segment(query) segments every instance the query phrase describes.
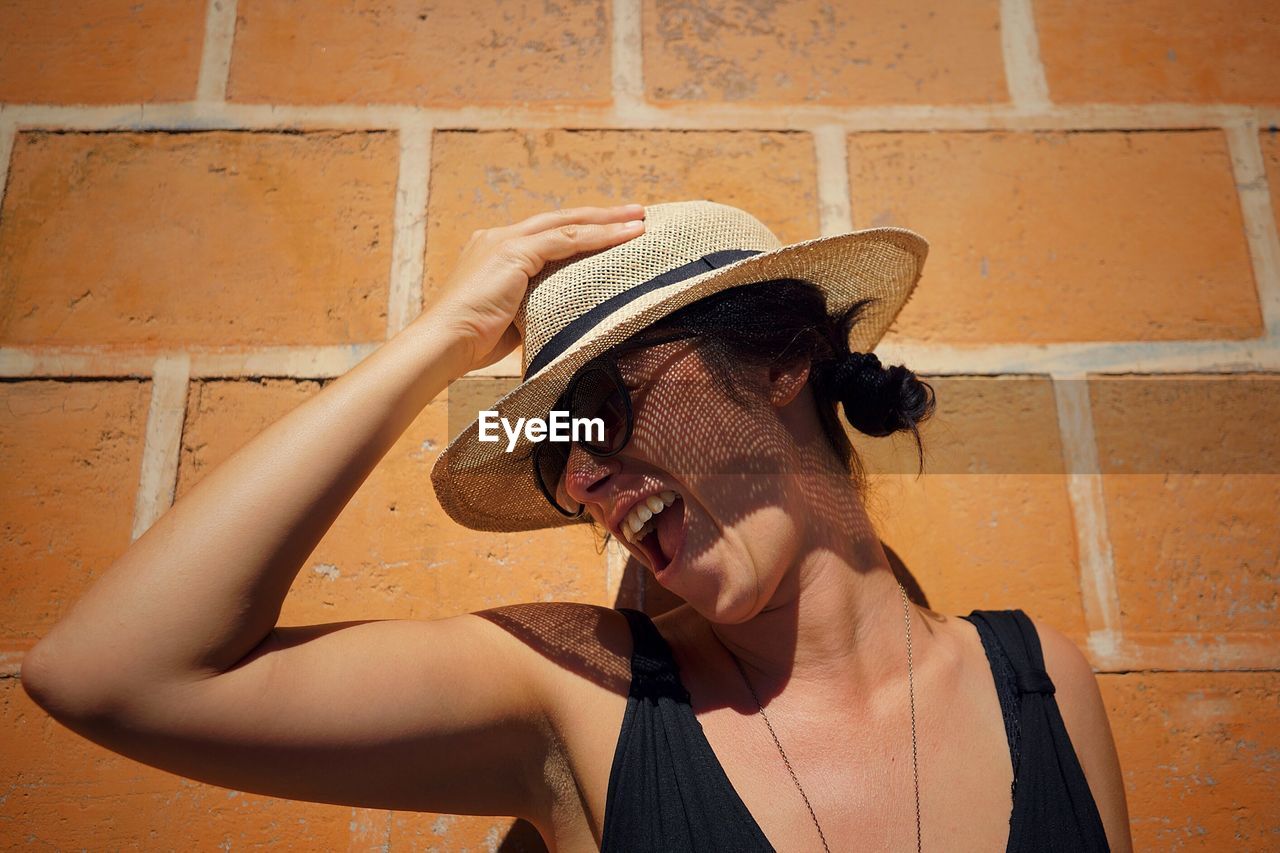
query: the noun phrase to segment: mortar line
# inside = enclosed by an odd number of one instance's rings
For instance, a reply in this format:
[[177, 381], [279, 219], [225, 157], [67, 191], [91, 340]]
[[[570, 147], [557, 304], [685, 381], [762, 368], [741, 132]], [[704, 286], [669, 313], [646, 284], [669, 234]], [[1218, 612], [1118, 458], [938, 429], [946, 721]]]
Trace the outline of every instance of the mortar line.
[[640, 118], [645, 111], [644, 94], [642, 32], [643, 28], [641, 0], [612, 0], [611, 82], [614, 114]]
[[1203, 340], [1071, 342], [1040, 344], [945, 345], [897, 339], [880, 342], [876, 349], [882, 358], [911, 364], [914, 370], [937, 375], [961, 374], [1032, 374], [1053, 372], [1144, 373], [1225, 373], [1280, 370], [1280, 341], [1256, 338], [1244, 340]]
[[514, 351], [492, 365], [472, 371], [467, 376], [481, 376], [507, 378], [522, 378], [523, 374], [521, 361], [522, 355], [521, 347], [517, 347]]
[[831, 236], [852, 231], [851, 196], [846, 134], [839, 125], [826, 125], [813, 129], [813, 140], [815, 153], [817, 190], [819, 205], [820, 236]]
[[432, 135], [431, 127], [423, 123], [409, 122], [399, 130], [399, 170], [396, 193], [391, 269], [388, 289], [387, 338], [393, 337], [419, 315], [423, 307], [423, 283]]
[[59, 378], [150, 377], [156, 358], [189, 357], [192, 375], [202, 378], [237, 377], [269, 377], [330, 378], [342, 375], [374, 351], [382, 342], [308, 347], [262, 347], [228, 350], [101, 351], [94, 347], [0, 347], [0, 378]]
[[185, 355], [159, 357], [155, 362], [152, 377], [152, 390], [144, 443], [138, 492], [136, 498], [131, 540], [136, 542], [172, 505], [175, 493], [182, 435], [190, 377], [190, 363]]
[[16, 138], [17, 127], [11, 117], [0, 111], [0, 205], [1, 207], [6, 195], [10, 162]]
[[639, 100], [629, 104], [600, 107], [569, 104], [547, 107], [516, 105], [505, 106], [423, 107], [405, 104], [328, 105], [251, 104], [195, 101], [174, 103], [98, 105], [5, 105], [17, 127], [77, 131], [106, 130], [148, 130], [186, 132], [207, 129], [256, 131], [330, 129], [393, 129], [415, 120], [445, 130], [567, 129], [809, 131], [824, 125], [839, 125], [847, 132], [866, 131], [992, 130], [1136, 131], [1216, 128], [1269, 113], [1249, 104], [1106, 104], [1056, 105], [1038, 112], [1014, 104], [865, 106], [701, 104], [656, 107]]
[[610, 538], [605, 548], [605, 593], [606, 601], [618, 601], [622, 592], [621, 583], [626, 557], [616, 539]]
[[1084, 373], [1068, 372], [1052, 372], [1052, 378], [1069, 500], [1074, 523], [1079, 561], [1079, 581], [1083, 611], [1089, 632], [1088, 641], [1091, 650], [1099, 659], [1114, 660], [1122, 644], [1119, 600], [1114, 558], [1107, 526], [1105, 501], [1089, 396], [1089, 384]]
[[1277, 233], [1277, 223], [1272, 205], [1267, 173], [1261, 149], [1257, 124], [1251, 120], [1243, 120], [1226, 126], [1226, 133], [1254, 275], [1264, 327], [1271, 338], [1280, 338], [1280, 237]]
[[[881, 342], [875, 349], [882, 360], [908, 364], [918, 373], [932, 375], [1026, 375], [1056, 372], [1131, 373], [1182, 373], [1205, 374], [1253, 372], [1280, 372], [1280, 341], [1255, 339], [1243, 341], [1216, 341], [1120, 342], [954, 346], [895, 340]], [[192, 377], [253, 377], [333, 378], [344, 374], [384, 343], [380, 341], [327, 345], [155, 351], [99, 351], [93, 347], [0, 347], [0, 378], [18, 379], [149, 376], [155, 358], [186, 353], [190, 359]], [[469, 372], [468, 377], [520, 378], [520, 359], [518, 350], [496, 364]]]
[[1039, 49], [1038, 36], [1031, 0], [1000, 0], [1001, 41], [1007, 89], [1014, 107], [1020, 112], [1035, 113], [1051, 110], [1047, 81]]
[[1148, 632], [1126, 632], [1122, 646], [1111, 659], [1099, 657], [1100, 671], [1111, 669], [1147, 669], [1171, 671], [1202, 669], [1209, 671], [1275, 671], [1275, 661], [1280, 658], [1280, 643], [1273, 632], [1251, 631], [1215, 631], [1206, 629], [1195, 631]]
[[209, 0], [206, 10], [204, 39], [197, 87], [196, 102], [202, 105], [212, 103], [225, 103], [236, 23], [237, 0]]

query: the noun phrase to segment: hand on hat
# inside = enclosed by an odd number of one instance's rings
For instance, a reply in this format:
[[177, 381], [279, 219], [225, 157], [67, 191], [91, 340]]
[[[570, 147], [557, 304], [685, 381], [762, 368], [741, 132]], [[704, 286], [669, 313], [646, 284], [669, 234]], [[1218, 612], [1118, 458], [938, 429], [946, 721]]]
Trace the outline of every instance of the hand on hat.
[[531, 278], [537, 274], [547, 262], [617, 245], [642, 233], [644, 209], [640, 204], [611, 207], [581, 207], [537, 214], [513, 225], [478, 230], [473, 233], [444, 287], [444, 294], [429, 312], [465, 341], [467, 372], [493, 364], [514, 350], [520, 341], [519, 332], [512, 323]]

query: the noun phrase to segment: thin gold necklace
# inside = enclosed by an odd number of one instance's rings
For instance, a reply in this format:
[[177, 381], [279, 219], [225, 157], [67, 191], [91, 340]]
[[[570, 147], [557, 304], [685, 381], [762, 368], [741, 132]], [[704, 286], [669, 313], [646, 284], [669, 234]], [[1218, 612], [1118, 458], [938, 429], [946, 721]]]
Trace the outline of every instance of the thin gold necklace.
[[[917, 851], [921, 851], [921, 819], [918, 774], [917, 747], [914, 693], [909, 605], [905, 590], [899, 580], [898, 585], [904, 605], [904, 619], [906, 626], [908, 677], [911, 717], [913, 772], [915, 784]], [[815, 824], [825, 850], [830, 853], [825, 837], [811, 805], [768, 719], [763, 706], [753, 688], [744, 668], [736, 656], [730, 653], [759, 708], [759, 713], [763, 718], [791, 776], [803, 799]]]

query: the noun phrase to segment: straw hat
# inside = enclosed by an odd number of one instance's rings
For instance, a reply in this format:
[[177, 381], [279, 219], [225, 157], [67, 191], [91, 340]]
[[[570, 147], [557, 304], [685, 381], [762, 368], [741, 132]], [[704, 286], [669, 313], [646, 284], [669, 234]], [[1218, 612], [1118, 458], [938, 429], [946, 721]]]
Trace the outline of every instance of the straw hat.
[[[763, 224], [744, 210], [711, 201], [699, 200], [647, 205], [645, 232], [619, 245], [548, 263], [531, 281], [513, 322], [522, 335], [522, 383], [493, 405], [500, 419], [546, 418], [576, 371], [587, 362], [663, 317], [702, 298], [731, 287], [782, 278], [806, 279], [825, 291], [829, 315], [837, 318], [860, 299], [874, 298], [849, 332], [850, 350], [866, 352], [874, 348], [909, 297], [921, 275], [929, 243], [913, 231], [896, 227], [877, 227], [785, 245]], [[538, 487], [529, 457], [533, 445], [523, 436], [509, 453], [506, 441], [481, 442], [478, 418], [451, 441], [434, 464], [430, 478], [441, 505], [451, 518], [470, 529], [494, 531], [519, 531], [588, 522], [589, 514], [573, 520], [551, 508]]]

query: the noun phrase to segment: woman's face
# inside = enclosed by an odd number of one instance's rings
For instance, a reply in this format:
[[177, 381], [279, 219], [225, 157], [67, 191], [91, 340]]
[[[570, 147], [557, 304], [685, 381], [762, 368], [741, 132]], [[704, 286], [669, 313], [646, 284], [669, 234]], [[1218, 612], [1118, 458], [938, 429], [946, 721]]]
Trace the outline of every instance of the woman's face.
[[[753, 617], [769, 600], [800, 549], [802, 536], [790, 471], [795, 471], [795, 443], [778, 413], [777, 386], [767, 368], [741, 367], [734, 380], [740, 399], [735, 401], [699, 350], [708, 344], [693, 338], [625, 352], [616, 361], [632, 399], [634, 425], [630, 443], [615, 457], [597, 458], [574, 444], [559, 488], [610, 532], [654, 573], [656, 581], [679, 596], [709, 620], [735, 623]], [[641, 527], [637, 542], [624, 535], [630, 513], [640, 506], [657, 508], [664, 492], [675, 499]]]

